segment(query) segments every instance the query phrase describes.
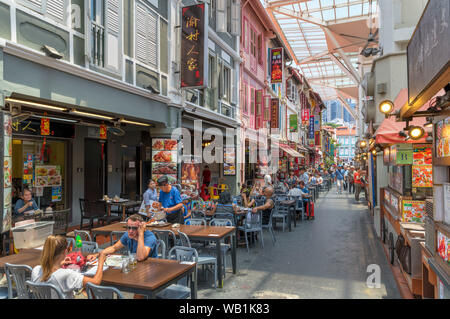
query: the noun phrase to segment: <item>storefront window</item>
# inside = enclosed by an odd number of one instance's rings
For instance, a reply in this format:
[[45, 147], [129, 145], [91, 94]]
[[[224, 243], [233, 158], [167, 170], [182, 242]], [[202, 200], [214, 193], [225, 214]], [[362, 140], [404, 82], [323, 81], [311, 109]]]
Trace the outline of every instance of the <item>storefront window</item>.
[[59, 210], [65, 208], [67, 200], [65, 182], [66, 184], [67, 162], [67, 143], [63, 141], [47, 140], [44, 145], [44, 140], [20, 139], [13, 139], [13, 153], [12, 178], [14, 195], [13, 204], [20, 198], [20, 195], [24, 188], [28, 188], [33, 190], [33, 196], [37, 204], [41, 210], [45, 210], [47, 207], [51, 206], [53, 210]]

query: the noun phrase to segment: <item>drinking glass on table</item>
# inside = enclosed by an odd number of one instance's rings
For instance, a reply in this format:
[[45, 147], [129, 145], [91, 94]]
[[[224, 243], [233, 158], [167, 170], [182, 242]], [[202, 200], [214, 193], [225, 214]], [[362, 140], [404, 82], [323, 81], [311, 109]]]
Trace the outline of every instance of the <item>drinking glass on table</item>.
[[136, 253], [133, 253], [129, 254], [129, 260], [130, 266], [130, 270], [134, 270], [136, 268], [137, 264], [137, 262]]

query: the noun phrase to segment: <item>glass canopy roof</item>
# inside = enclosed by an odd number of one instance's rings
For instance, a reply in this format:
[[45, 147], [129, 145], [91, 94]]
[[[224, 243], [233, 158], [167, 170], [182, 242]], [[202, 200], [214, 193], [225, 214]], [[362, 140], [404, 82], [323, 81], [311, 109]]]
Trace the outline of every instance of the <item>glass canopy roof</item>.
[[[357, 69], [359, 51], [366, 45], [369, 32], [377, 29], [374, 20], [378, 14], [377, 0], [300, 0], [296, 1], [288, 0], [261, 0], [272, 19], [278, 24], [295, 56], [301, 71], [311, 84], [325, 86], [329, 96], [331, 92], [329, 88], [345, 88], [357, 86], [357, 79], [350, 73]], [[350, 35], [355, 32], [355, 21], [362, 21], [367, 22], [360, 25], [358, 35]], [[333, 37], [340, 33], [351, 34], [343, 38]], [[329, 30], [333, 32], [330, 36]]]

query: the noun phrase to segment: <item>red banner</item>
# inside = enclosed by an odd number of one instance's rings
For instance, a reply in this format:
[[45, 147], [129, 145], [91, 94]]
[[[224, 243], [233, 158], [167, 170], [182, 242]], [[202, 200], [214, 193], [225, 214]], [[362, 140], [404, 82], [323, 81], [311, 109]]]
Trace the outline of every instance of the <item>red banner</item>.
[[107, 129], [106, 125], [102, 124], [100, 126], [100, 139], [107, 139]]
[[270, 61], [271, 79], [271, 83], [282, 83], [283, 73], [283, 48], [273, 48], [272, 50], [271, 48]]
[[41, 118], [41, 135], [47, 136], [50, 135], [50, 120], [47, 118]]

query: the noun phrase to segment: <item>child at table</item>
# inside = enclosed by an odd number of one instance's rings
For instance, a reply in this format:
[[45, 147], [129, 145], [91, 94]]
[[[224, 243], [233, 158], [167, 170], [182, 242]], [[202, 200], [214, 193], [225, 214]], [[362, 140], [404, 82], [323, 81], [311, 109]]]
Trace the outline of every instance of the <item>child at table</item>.
[[189, 208], [190, 200], [190, 196], [183, 194], [181, 197], [183, 204], [183, 209], [182, 207], [183, 213], [183, 217], [185, 226], [186, 225], [190, 225], [191, 214], [191, 210]]
[[[107, 256], [102, 253], [99, 254], [97, 271], [94, 277], [87, 277], [78, 272], [71, 269], [63, 269], [62, 266], [71, 262], [70, 259], [66, 259], [66, 256], [69, 251], [67, 240], [65, 237], [59, 235], [57, 236], [51, 235], [46, 239], [41, 257], [41, 264], [33, 268], [31, 276], [31, 280], [34, 282], [46, 282], [54, 285], [60, 289], [66, 299], [72, 299], [74, 296], [74, 291], [83, 288], [89, 282], [99, 286], [101, 282], [103, 274], [103, 265]], [[57, 297], [52, 295], [55, 299]]]

